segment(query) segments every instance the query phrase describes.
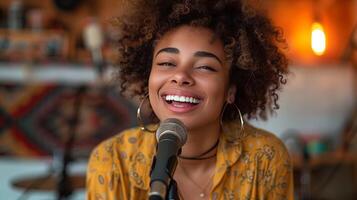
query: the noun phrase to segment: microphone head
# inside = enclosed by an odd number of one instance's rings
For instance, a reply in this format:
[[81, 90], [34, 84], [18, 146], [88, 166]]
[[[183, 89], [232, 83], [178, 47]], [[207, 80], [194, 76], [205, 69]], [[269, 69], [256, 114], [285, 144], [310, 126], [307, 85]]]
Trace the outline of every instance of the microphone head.
[[91, 20], [84, 28], [83, 33], [84, 42], [86, 47], [90, 50], [95, 50], [101, 48], [104, 42], [103, 33], [99, 24], [95, 20]]
[[179, 140], [181, 148], [186, 142], [187, 140], [187, 131], [184, 124], [179, 120], [174, 118], [169, 118], [160, 123], [160, 125], [157, 131], [156, 132], [156, 137], [157, 141], [160, 141], [160, 139], [163, 135], [168, 134], [175, 135]]

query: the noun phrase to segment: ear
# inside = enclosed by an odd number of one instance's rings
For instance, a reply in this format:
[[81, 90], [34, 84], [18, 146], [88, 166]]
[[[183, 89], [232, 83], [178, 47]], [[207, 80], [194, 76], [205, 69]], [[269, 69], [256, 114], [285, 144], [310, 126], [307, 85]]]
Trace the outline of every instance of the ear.
[[228, 90], [227, 94], [227, 98], [226, 101], [230, 104], [234, 102], [235, 100], [236, 91], [236, 87], [235, 85], [231, 85]]

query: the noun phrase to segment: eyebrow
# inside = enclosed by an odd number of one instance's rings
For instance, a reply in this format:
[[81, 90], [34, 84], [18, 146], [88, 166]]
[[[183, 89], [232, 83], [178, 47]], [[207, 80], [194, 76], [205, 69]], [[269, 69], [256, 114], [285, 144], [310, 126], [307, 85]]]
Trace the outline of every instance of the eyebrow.
[[[214, 54], [206, 51], [198, 51], [194, 53], [194, 56], [197, 57], [207, 57], [214, 58], [221, 64], [223, 64], [221, 60]], [[168, 47], [166, 48], [161, 49], [156, 53], [155, 58], [159, 53], [164, 52], [178, 54], [180, 53], [179, 49], [171, 47]]]
[[164, 52], [178, 54], [179, 52], [180, 51], [176, 48], [170, 47], [165, 48], [161, 49], [156, 53], [155, 58], [159, 53]]
[[221, 60], [214, 54], [209, 52], [203, 51], [199, 51], [195, 53], [194, 56], [199, 57], [209, 57], [214, 58], [221, 64], [223, 64]]

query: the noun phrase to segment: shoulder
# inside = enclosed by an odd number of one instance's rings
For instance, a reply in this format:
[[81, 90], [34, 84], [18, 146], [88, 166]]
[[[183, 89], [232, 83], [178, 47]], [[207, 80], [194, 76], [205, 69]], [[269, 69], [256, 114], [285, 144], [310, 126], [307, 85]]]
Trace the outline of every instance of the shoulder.
[[150, 156], [153, 153], [156, 142], [154, 134], [141, 131], [141, 128], [132, 128], [124, 131], [112, 137], [105, 140], [96, 146], [93, 150], [89, 159], [89, 167], [93, 167], [101, 169], [106, 171], [109, 170], [113, 170], [114, 165], [119, 162], [129, 160], [137, 153], [140, 148], [142, 154], [146, 154], [146, 156]]
[[247, 124], [245, 127], [245, 131], [247, 131], [247, 135], [243, 141], [243, 151], [248, 152], [255, 155], [255, 158], [258, 159], [268, 161], [280, 161], [284, 162], [289, 165], [290, 161], [290, 157], [288, 152], [283, 142], [274, 134], [262, 129], [254, 127], [253, 125]]
[[280, 148], [285, 148], [285, 146], [281, 140], [274, 134], [266, 130], [258, 128], [248, 123], [245, 124], [245, 128], [246, 134], [247, 134], [245, 139], [247, 143], [257, 143], [258, 146], [261, 146], [258, 144], [268, 144], [276, 146]]

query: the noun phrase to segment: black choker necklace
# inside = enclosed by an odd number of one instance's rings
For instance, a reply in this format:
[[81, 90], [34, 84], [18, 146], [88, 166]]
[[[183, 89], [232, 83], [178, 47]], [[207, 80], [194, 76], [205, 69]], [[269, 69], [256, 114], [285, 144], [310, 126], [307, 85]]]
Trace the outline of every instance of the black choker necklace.
[[216, 156], [216, 153], [213, 155], [205, 157], [202, 156], [204, 156], [213, 150], [218, 146], [219, 140], [217, 140], [215, 144], [210, 148], [208, 150], [197, 156], [191, 157], [187, 157], [179, 155], [178, 156], [179, 158], [189, 160], [201, 160], [208, 159], [212, 158]]

